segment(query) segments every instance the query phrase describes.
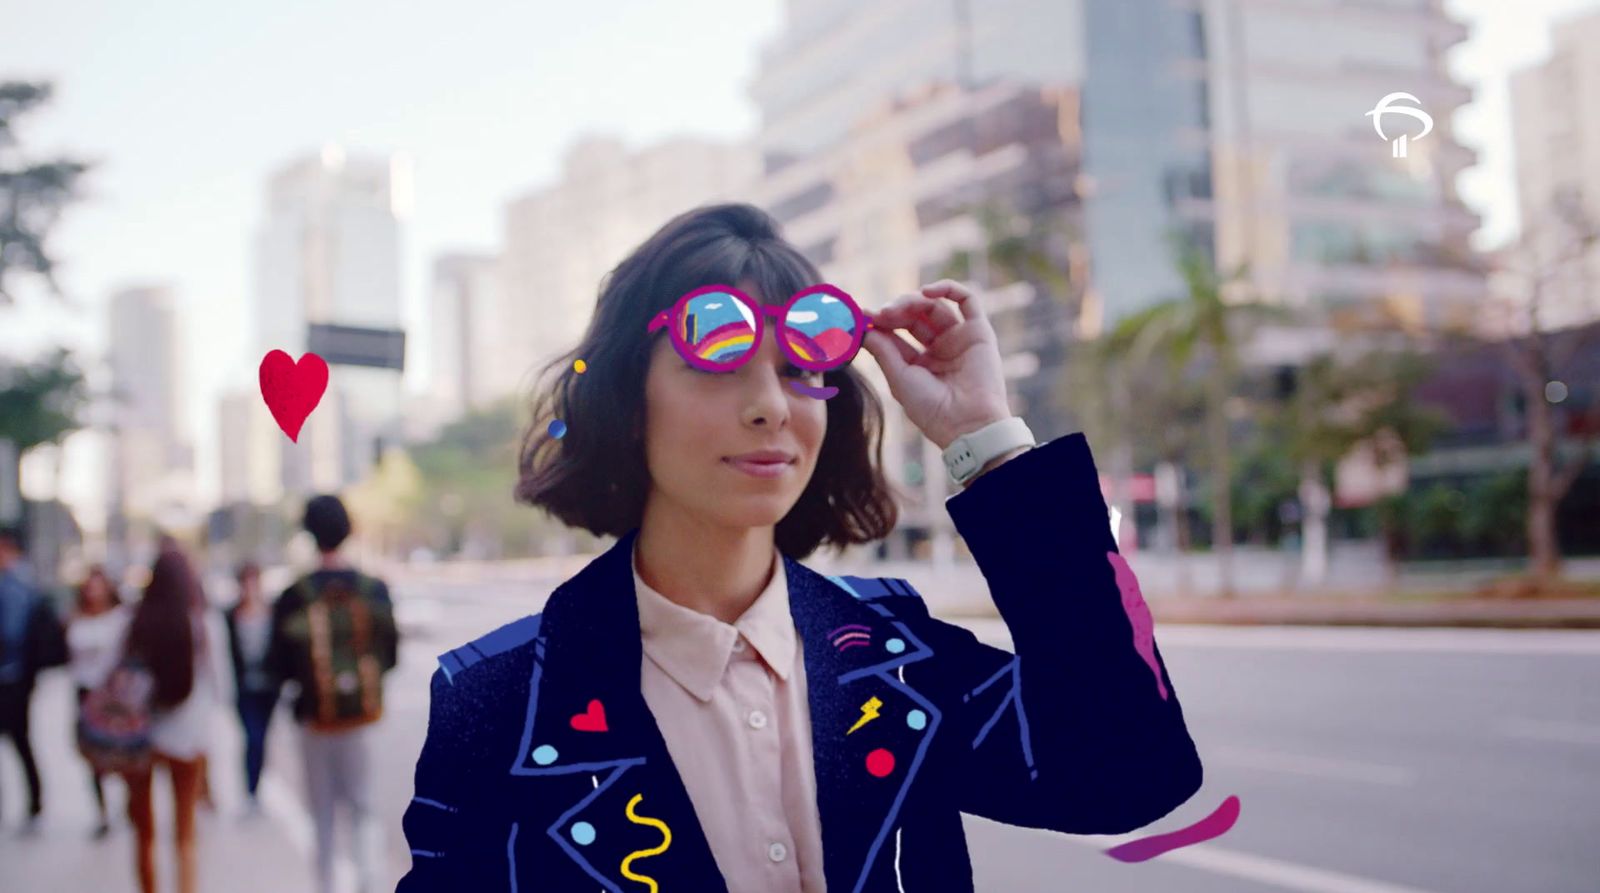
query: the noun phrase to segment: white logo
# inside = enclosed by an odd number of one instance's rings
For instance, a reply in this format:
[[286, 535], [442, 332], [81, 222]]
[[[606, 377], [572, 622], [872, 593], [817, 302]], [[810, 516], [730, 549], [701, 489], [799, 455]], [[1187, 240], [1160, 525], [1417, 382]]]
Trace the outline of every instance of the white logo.
[[[1390, 103], [1403, 98], [1419, 105], [1421, 101], [1413, 95], [1405, 92], [1396, 92], [1387, 95], [1380, 100], [1374, 108], [1364, 114], [1373, 119], [1374, 128], [1381, 138], [1389, 139], [1383, 130], [1381, 122], [1384, 114], [1398, 114], [1414, 118], [1423, 123], [1423, 131], [1414, 138], [1419, 140], [1430, 133], [1433, 128], [1433, 118], [1420, 108], [1408, 106], [1398, 106], [1390, 107]], [[1407, 158], [1408, 135], [1402, 134], [1392, 140], [1393, 158]]]

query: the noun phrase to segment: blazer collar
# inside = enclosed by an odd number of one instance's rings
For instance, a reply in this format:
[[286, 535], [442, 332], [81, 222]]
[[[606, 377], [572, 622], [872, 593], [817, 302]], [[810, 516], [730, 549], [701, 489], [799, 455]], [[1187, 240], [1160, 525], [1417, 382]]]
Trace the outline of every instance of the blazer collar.
[[[633, 531], [555, 590], [545, 607], [518, 756], [509, 770], [514, 777], [581, 779], [578, 798], [550, 827], [542, 829], [602, 887], [619, 892], [635, 884], [619, 868], [627, 855], [660, 846], [664, 836], [654, 827], [626, 816], [631, 797], [642, 794], [633, 814], [666, 822], [671, 827], [671, 844], [661, 853], [637, 859], [631, 870], [661, 880], [682, 878], [700, 889], [720, 877], [686, 791], [640, 690], [642, 647], [632, 567]], [[942, 716], [935, 705], [904, 680], [904, 667], [932, 657], [932, 651], [890, 611], [783, 555], [789, 609], [804, 655], [828, 889], [858, 893], [878, 871], [891, 873], [897, 840], [893, 833], [912, 782], [924, 764]], [[587, 845], [574, 838], [574, 826], [584, 822], [595, 832]]]

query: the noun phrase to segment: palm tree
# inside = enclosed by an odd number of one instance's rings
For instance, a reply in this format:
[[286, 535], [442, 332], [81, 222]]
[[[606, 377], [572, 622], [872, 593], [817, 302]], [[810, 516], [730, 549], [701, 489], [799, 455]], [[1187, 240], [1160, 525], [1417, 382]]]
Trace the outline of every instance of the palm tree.
[[70, 159], [35, 161], [17, 157], [16, 120], [22, 115], [48, 103], [52, 88], [46, 83], [0, 81], [0, 308], [13, 302], [7, 286], [11, 274], [19, 272], [32, 273], [43, 279], [48, 289], [59, 297], [61, 293], [54, 277], [55, 261], [47, 247], [47, 237], [57, 221], [63, 208], [78, 197], [81, 177], [89, 169], [86, 164]]
[[1233, 526], [1231, 508], [1231, 466], [1228, 406], [1238, 372], [1238, 352], [1251, 330], [1263, 322], [1287, 318], [1287, 312], [1281, 308], [1252, 301], [1233, 301], [1224, 296], [1243, 282], [1247, 271], [1242, 267], [1221, 276], [1207, 254], [1185, 243], [1177, 242], [1177, 263], [1186, 294], [1150, 307], [1121, 321], [1114, 333], [1127, 341], [1136, 361], [1164, 357], [1172, 369], [1201, 374], [1205, 393], [1205, 426], [1213, 496], [1212, 539], [1218, 560], [1219, 592], [1224, 598], [1233, 594], [1232, 569]]

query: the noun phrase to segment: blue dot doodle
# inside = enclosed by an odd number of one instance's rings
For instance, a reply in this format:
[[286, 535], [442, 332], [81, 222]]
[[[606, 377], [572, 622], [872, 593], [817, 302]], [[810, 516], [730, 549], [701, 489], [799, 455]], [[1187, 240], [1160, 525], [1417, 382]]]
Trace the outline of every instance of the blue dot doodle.
[[558, 759], [558, 751], [553, 746], [547, 745], [541, 745], [533, 751], [532, 756], [535, 762], [541, 765], [549, 765]]
[[550, 436], [554, 438], [559, 439], [563, 437], [567, 430], [567, 426], [565, 422], [559, 419], [555, 419], [550, 422], [547, 429]]
[[886, 650], [893, 654], [898, 654], [904, 651], [906, 646], [904, 641], [899, 638], [890, 638], [885, 643]]
[[581, 821], [576, 823], [571, 827], [570, 832], [572, 838], [577, 844], [585, 846], [592, 844], [596, 837], [596, 832], [594, 828], [590, 823]]
[[907, 714], [906, 719], [907, 724], [911, 729], [919, 731], [923, 730], [926, 726], [927, 722], [927, 717], [923, 710], [917, 709], [913, 709]]

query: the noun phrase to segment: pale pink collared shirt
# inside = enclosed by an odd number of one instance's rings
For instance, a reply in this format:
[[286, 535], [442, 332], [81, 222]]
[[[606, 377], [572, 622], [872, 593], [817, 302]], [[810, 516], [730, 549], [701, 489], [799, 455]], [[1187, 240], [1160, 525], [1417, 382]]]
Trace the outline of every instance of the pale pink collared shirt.
[[641, 687], [698, 816], [705, 837], [731, 893], [825, 893], [825, 884], [803, 651], [789, 609], [785, 565], [775, 549], [772, 578], [749, 609], [732, 625], [672, 602], [641, 580], [634, 560], [634, 577], [643, 645]]

